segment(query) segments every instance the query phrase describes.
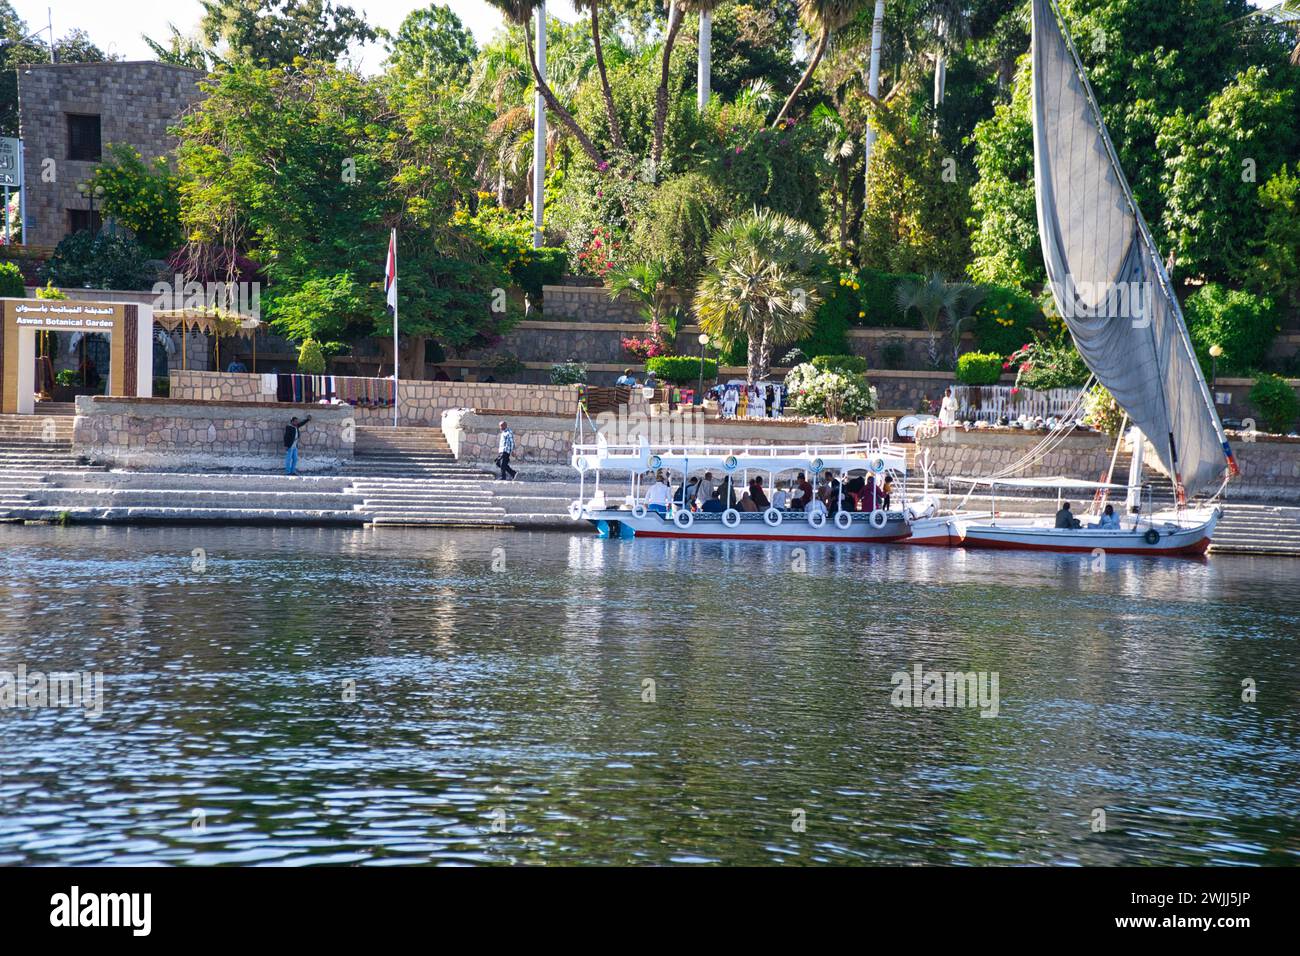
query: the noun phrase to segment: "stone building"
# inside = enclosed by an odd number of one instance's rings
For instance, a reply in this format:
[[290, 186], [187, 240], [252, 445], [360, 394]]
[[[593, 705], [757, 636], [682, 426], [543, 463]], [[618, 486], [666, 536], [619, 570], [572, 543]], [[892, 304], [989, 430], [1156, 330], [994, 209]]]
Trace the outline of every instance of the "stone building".
[[200, 96], [201, 71], [150, 61], [23, 65], [17, 70], [21, 137], [23, 141], [26, 206], [25, 241], [32, 245], [54, 246], [68, 233], [99, 227], [101, 216], [99, 208], [92, 209], [92, 198], [79, 193], [77, 185], [91, 174], [109, 144], [124, 143], [133, 146], [146, 161], [171, 153], [176, 141], [167, 131]]

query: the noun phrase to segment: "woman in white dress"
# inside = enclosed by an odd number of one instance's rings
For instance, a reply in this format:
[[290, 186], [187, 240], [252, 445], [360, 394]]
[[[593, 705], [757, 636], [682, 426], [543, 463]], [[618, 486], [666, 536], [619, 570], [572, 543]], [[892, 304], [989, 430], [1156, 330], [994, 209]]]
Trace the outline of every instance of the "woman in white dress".
[[945, 390], [941, 404], [939, 414], [939, 419], [941, 426], [948, 427], [952, 427], [955, 423], [957, 408], [957, 403], [952, 394], [951, 387]]

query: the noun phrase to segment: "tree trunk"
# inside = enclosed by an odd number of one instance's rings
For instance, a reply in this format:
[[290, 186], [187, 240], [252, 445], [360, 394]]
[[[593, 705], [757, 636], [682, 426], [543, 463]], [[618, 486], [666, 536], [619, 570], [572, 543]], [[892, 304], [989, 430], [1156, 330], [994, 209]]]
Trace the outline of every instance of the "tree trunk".
[[763, 381], [768, 377], [771, 365], [771, 357], [773, 345], [770, 336], [770, 329], [765, 326], [760, 342], [758, 374], [755, 381]]
[[759, 380], [758, 376], [761, 363], [761, 344], [760, 340], [751, 335], [748, 338], [748, 354], [747, 359], [748, 363], [747, 380], [751, 384]]
[[624, 150], [624, 143], [609, 82], [601, 43], [598, 18], [598, 2], [592, 1], [591, 8], [591, 31], [595, 61], [601, 84], [610, 130], [611, 141], [614, 148], [620, 151]]
[[525, 22], [523, 26], [527, 60], [537, 88], [542, 95], [548, 109], [558, 117], [574, 136], [581, 148], [602, 173], [607, 169], [608, 165], [598, 149], [590, 138], [577, 123], [573, 116], [565, 109], [541, 75], [537, 65], [529, 23]]
[[658, 181], [658, 170], [662, 155], [668, 105], [668, 94], [671, 54], [683, 18], [678, 6], [674, 2], [669, 9], [668, 29], [665, 38], [661, 61], [661, 71], [659, 85], [657, 90], [654, 123], [654, 136], [651, 159], [651, 166], [655, 180]]
[[403, 381], [425, 380], [425, 369], [427, 336], [402, 336], [399, 346], [399, 378]]
[[797, 98], [807, 86], [827, 46], [829, 38], [830, 29], [824, 26], [820, 32], [817, 45], [807, 67], [782, 107], [773, 123], [774, 128], [781, 124]]

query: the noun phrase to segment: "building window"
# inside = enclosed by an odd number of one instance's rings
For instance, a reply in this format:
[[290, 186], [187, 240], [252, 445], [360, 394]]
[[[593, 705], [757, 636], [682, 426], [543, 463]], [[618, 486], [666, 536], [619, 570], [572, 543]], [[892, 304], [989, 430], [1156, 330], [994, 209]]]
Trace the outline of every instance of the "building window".
[[67, 119], [68, 124], [69, 160], [97, 162], [101, 160], [101, 121], [99, 115], [88, 115], [68, 114]]
[[85, 209], [68, 209], [69, 233], [88, 231], [98, 235], [102, 228], [102, 215], [97, 209], [93, 213]]

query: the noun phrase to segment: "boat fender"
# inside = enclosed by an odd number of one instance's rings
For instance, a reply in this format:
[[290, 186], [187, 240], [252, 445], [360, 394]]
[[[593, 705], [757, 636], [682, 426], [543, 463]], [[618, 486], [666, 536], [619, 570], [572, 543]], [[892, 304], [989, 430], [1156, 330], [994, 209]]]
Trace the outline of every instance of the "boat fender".
[[581, 501], [574, 501], [569, 505], [568, 512], [572, 520], [577, 521], [581, 519], [583, 510], [583, 506]]
[[728, 508], [722, 513], [722, 523], [729, 528], [736, 528], [740, 523], [741, 519], [740, 514], [736, 509]]
[[886, 512], [882, 509], [875, 509], [870, 516], [870, 522], [874, 529], [883, 529], [887, 523], [888, 517]]
[[1149, 528], [1144, 535], [1144, 541], [1151, 545], [1158, 543], [1160, 536], [1159, 532], [1153, 528]]
[[682, 529], [688, 529], [693, 526], [694, 520], [694, 514], [687, 510], [678, 510], [675, 514], [673, 519], [676, 526]]
[[808, 522], [811, 528], [820, 528], [826, 523], [826, 516], [820, 512], [813, 512], [808, 514]]
[[647, 513], [647, 509], [645, 505], [641, 503], [637, 503], [632, 507], [631, 512], [633, 518], [642, 519], [646, 517]]
[[835, 525], [842, 530], [846, 530], [851, 526], [852, 518], [848, 512], [844, 511], [838, 511], [835, 516]]
[[776, 527], [781, 524], [783, 517], [780, 511], [773, 506], [764, 512], [764, 520], [768, 526]]

